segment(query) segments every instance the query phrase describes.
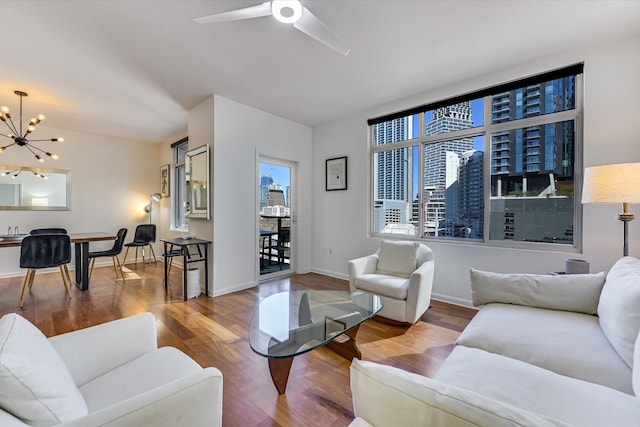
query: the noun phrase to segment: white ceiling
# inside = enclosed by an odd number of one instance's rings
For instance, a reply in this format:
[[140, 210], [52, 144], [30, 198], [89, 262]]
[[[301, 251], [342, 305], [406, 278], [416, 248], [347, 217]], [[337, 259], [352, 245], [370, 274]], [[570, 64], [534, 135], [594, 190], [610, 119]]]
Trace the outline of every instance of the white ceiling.
[[194, 23], [193, 18], [256, 4], [261, 0], [167, 1], [4, 1], [0, 1], [0, 26], [3, 40], [0, 49], [0, 102], [18, 112], [18, 97], [12, 93], [17, 89], [30, 93], [24, 102], [25, 115], [44, 113], [48, 117], [43, 125], [141, 141], [158, 142], [186, 129], [187, 111], [213, 93], [310, 126], [325, 123], [360, 110], [524, 62], [577, 46], [640, 33], [640, 1], [500, 1], [308, 0], [302, 3], [324, 22], [352, 48], [348, 56], [342, 56], [293, 28], [269, 17], [206, 25]]

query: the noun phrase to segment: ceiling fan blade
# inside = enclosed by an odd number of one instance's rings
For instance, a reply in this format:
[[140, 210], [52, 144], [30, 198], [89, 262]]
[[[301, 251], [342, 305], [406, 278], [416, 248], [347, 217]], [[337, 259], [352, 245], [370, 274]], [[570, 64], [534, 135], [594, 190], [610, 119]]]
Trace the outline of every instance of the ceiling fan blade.
[[346, 56], [351, 50], [345, 46], [342, 40], [335, 35], [328, 27], [305, 7], [304, 6], [302, 16], [299, 21], [292, 23], [294, 27], [299, 30], [336, 51], [341, 54]]
[[240, 9], [220, 13], [197, 18], [192, 19], [201, 24], [217, 23], [222, 22], [255, 18], [272, 15], [271, 4], [270, 0], [261, 4]]

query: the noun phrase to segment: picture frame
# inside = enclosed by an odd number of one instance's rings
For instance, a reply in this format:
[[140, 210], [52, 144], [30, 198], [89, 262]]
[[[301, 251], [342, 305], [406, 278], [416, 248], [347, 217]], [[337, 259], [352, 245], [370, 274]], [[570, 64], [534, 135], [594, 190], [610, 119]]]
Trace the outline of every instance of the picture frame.
[[163, 198], [170, 196], [170, 164], [165, 165], [161, 166], [160, 173], [160, 184], [161, 194]]
[[347, 190], [347, 156], [328, 159], [326, 161], [326, 167], [325, 171], [326, 179], [326, 191]]

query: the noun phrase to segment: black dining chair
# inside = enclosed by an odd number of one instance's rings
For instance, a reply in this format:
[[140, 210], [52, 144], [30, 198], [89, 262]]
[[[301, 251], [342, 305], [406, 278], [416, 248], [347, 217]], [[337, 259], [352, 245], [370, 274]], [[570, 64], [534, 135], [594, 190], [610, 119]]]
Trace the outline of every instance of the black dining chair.
[[[137, 269], [137, 258], [138, 248], [141, 247], [149, 246], [155, 263], [157, 261], [153, 247], [153, 243], [156, 241], [156, 224], [140, 224], [136, 228], [133, 241], [132, 241], [123, 245], [126, 247], [123, 264], [125, 264], [129, 248], [135, 247], [136, 251], [135, 258], [135, 264]], [[144, 250], [143, 252], [143, 268], [144, 266]]]
[[63, 228], [38, 228], [40, 229], [35, 229], [31, 230], [29, 234], [33, 235], [46, 234], [67, 234], [67, 230]]
[[20, 268], [28, 268], [24, 281], [21, 295], [20, 306], [22, 308], [27, 294], [32, 287], [35, 274], [38, 269], [54, 267], [59, 267], [68, 296], [71, 298], [70, 287], [70, 278], [67, 265], [71, 260], [71, 246], [70, 237], [66, 234], [38, 234], [27, 236], [22, 240], [20, 258]]
[[116, 239], [112, 248], [107, 250], [90, 252], [87, 255], [90, 260], [90, 265], [89, 280], [90, 280], [96, 258], [103, 257], [111, 257], [116, 274], [116, 280], [118, 277], [118, 272], [119, 270], [124, 283], [125, 277], [118, 257], [122, 252], [124, 245], [124, 240], [128, 231], [127, 228], [121, 228], [117, 233]]

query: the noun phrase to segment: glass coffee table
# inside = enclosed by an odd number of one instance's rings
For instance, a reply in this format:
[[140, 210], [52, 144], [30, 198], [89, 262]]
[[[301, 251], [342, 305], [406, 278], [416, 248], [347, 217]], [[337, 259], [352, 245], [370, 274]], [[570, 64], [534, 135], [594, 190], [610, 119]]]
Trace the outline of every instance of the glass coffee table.
[[294, 357], [324, 345], [348, 360], [361, 357], [361, 353], [355, 339], [360, 324], [374, 316], [383, 306], [379, 296], [364, 292], [335, 291], [325, 290], [310, 290], [308, 291], [286, 291], [269, 296], [260, 302], [254, 313], [249, 330], [249, 342], [253, 351], [262, 356], [268, 358], [270, 374], [279, 394], [284, 394]]

